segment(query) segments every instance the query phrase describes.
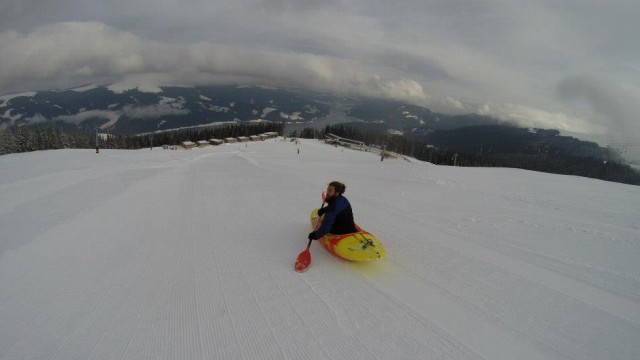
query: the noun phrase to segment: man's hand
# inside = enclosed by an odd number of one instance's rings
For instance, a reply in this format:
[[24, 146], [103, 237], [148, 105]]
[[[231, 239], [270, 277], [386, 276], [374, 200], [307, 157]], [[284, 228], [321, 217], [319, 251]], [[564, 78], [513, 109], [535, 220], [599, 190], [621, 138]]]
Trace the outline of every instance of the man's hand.
[[308, 239], [311, 240], [317, 240], [316, 233], [314, 232], [316, 231], [312, 232], [308, 235]]

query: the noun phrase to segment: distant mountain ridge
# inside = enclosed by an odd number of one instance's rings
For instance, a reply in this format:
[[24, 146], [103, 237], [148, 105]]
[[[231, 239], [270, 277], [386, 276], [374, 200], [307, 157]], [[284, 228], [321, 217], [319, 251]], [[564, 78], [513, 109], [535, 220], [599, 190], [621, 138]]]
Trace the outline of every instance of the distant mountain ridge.
[[184, 87], [169, 86], [161, 87], [159, 92], [151, 92], [134, 89], [119, 91], [104, 85], [87, 85], [78, 88], [53, 91], [42, 91], [0, 96], [0, 128], [18, 125], [52, 122], [61, 127], [72, 125], [81, 131], [93, 131], [97, 127], [102, 131], [117, 134], [131, 134], [152, 132], [224, 122], [236, 122], [261, 120], [297, 123], [310, 123], [323, 118], [336, 110], [355, 121], [376, 124], [385, 131], [404, 133], [411, 132], [424, 135], [436, 130], [446, 130], [475, 125], [500, 124], [498, 120], [488, 117], [471, 114], [454, 116], [436, 113], [427, 108], [396, 101], [342, 96], [297, 89], [280, 89], [251, 86], [206, 86]]
[[239, 86], [162, 87], [160, 92], [147, 92], [135, 89], [120, 92], [111, 90], [108, 86], [86, 86], [81, 88], [59, 91], [44, 91], [4, 96], [0, 98], [0, 126], [5, 128], [9, 126], [42, 123], [56, 123], [61, 126], [74, 125], [79, 131], [94, 131], [95, 127], [102, 131], [117, 134], [134, 134], [225, 122], [256, 121], [310, 121], [315, 118], [328, 115], [330, 108], [321, 98], [298, 91]]
[[396, 135], [401, 135], [410, 140], [422, 142], [441, 149], [468, 154], [560, 154], [581, 157], [591, 157], [597, 159], [611, 161], [624, 161], [616, 151], [602, 147], [594, 142], [581, 140], [568, 136], [561, 136], [559, 131], [554, 129], [523, 128], [486, 116], [476, 114], [450, 115], [436, 113], [422, 107], [394, 101], [367, 100], [355, 105], [347, 112], [349, 116], [360, 121], [346, 124], [356, 129], [390, 133]]
[[424, 135], [432, 132], [436, 130], [450, 130], [469, 126], [486, 125], [497, 125], [503, 123], [497, 119], [485, 116], [475, 114], [453, 115], [449, 115], [433, 112], [430, 109], [415, 105], [408, 104], [397, 101], [385, 100], [364, 100], [351, 108], [347, 113], [351, 117], [363, 120], [363, 121], [378, 124], [382, 128], [387, 128], [387, 131], [406, 134], [411, 133]]
[[600, 147], [597, 143], [579, 140], [568, 136], [561, 136], [559, 130], [531, 129], [500, 125], [485, 125], [483, 126], [472, 126], [449, 130], [438, 130], [423, 137], [424, 141], [437, 147], [469, 154], [559, 154], [582, 157], [590, 157], [603, 160], [620, 160], [618, 154], [606, 148]]
[[616, 159], [615, 153], [592, 142], [581, 141], [571, 137], [559, 136], [558, 130], [522, 129], [490, 117], [475, 114], [449, 115], [434, 112], [427, 108], [392, 100], [371, 99], [330, 94], [298, 89], [283, 89], [236, 85], [183, 87], [171, 86], [163, 87], [154, 92], [133, 89], [121, 91], [106, 85], [87, 85], [78, 88], [54, 91], [42, 91], [0, 96], [0, 129], [33, 124], [52, 124], [65, 131], [91, 133], [95, 131], [120, 135], [161, 132], [169, 130], [207, 126], [215, 124], [268, 121], [319, 127], [322, 120], [338, 113], [341, 122], [348, 122], [356, 128], [400, 135], [448, 150], [473, 154], [485, 152], [496, 153], [542, 153], [555, 152], [576, 156], [593, 157], [606, 160]]

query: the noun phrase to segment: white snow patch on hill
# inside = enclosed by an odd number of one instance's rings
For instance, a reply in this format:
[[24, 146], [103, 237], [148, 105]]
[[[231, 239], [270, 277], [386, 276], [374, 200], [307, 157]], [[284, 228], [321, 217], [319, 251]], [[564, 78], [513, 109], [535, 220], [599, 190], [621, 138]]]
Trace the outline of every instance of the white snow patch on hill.
[[[183, 108], [186, 103], [186, 101], [181, 95], [177, 98], [166, 97], [164, 96], [160, 96], [160, 99], [158, 103], [157, 107], [164, 108], [166, 108], [167, 105], [173, 109], [182, 110], [188, 110]], [[200, 102], [201, 106], [205, 106], [201, 103]]]
[[83, 107], [80, 112], [76, 114], [70, 115], [62, 115], [55, 118], [69, 123], [78, 124], [89, 119], [93, 119], [97, 118], [102, 119], [107, 119], [110, 121], [101, 126], [102, 129], [106, 128], [106, 124], [115, 124], [120, 117], [121, 113], [117, 111], [105, 110], [92, 110], [84, 111]]
[[100, 85], [94, 84], [91, 84], [87, 85], [69, 89], [72, 91], [79, 92], [83, 92], [95, 89], [101, 87]]
[[265, 117], [270, 113], [277, 110], [276, 108], [266, 107], [262, 110], [262, 112], [261, 117]]
[[407, 118], [411, 118], [417, 120], [418, 120], [418, 116], [408, 111], [403, 111], [402, 114]]
[[174, 98], [164, 96], [160, 96], [159, 104], [161, 105], [165, 104], [169, 104], [177, 102], [178, 100]]
[[[61, 150], [0, 155], [0, 359], [46, 358], [51, 359], [232, 359], [636, 359], [640, 353], [640, 206], [640, 187], [569, 176], [553, 175], [514, 169], [441, 167], [422, 162], [387, 159], [381, 163], [377, 154], [342, 149], [302, 138], [299, 145], [280, 139], [179, 151], [161, 150]], [[357, 223], [379, 237], [388, 249], [388, 259], [374, 263], [354, 263], [338, 260], [315, 243], [311, 246], [313, 265], [304, 275], [293, 272], [294, 258], [307, 246], [308, 213], [320, 203], [320, 192], [330, 180], [344, 180]]]
[[280, 117], [283, 119], [284, 119], [292, 121], [304, 120], [304, 118], [300, 116], [301, 112], [295, 112], [291, 114], [287, 114], [287, 113], [281, 111], [280, 113]]
[[308, 114], [312, 114], [313, 115], [318, 113], [319, 111], [315, 106], [311, 105], [306, 105], [303, 107], [303, 111]]
[[424, 125], [425, 123], [425, 121], [414, 114], [408, 111], [403, 111], [402, 113], [405, 117], [406, 118], [410, 118], [416, 120], [418, 120], [419, 124]]
[[36, 92], [21, 92], [23, 93], [9, 94], [0, 96], [0, 107], [3, 107], [9, 100], [20, 97], [32, 97], [36, 95]]
[[221, 113], [227, 113], [230, 109], [230, 108], [222, 106], [210, 106], [208, 109], [211, 111]]
[[8, 108], [4, 113], [2, 117], [10, 119], [12, 122], [12, 123], [19, 119], [24, 115], [22, 114], [17, 113], [13, 115], [12, 116], [12, 112], [16, 112], [11, 108]]

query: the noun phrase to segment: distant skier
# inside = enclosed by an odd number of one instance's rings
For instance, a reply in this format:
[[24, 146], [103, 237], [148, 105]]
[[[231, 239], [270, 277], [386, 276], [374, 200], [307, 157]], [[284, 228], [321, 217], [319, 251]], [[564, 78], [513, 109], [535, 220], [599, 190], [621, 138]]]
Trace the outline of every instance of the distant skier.
[[308, 240], [316, 240], [321, 238], [328, 233], [335, 234], [345, 234], [358, 232], [355, 225], [351, 206], [347, 198], [343, 196], [346, 186], [342, 183], [334, 181], [328, 184], [326, 195], [326, 201], [328, 206], [321, 209], [317, 212], [319, 217], [324, 216], [321, 227], [316, 231], [309, 233]]

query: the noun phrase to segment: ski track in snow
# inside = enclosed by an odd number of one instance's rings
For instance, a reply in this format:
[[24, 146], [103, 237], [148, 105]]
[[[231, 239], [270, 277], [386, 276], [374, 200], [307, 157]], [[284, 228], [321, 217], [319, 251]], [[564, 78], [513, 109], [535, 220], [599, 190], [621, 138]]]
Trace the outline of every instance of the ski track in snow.
[[[0, 156], [0, 359], [558, 359], [640, 359], [640, 187], [512, 169], [447, 168], [421, 162], [389, 159], [381, 163], [376, 155], [332, 147], [313, 140], [302, 140], [300, 145], [278, 140], [176, 151], [150, 150], [122, 151], [61, 150]], [[374, 263], [352, 263], [336, 259], [317, 244], [312, 245], [313, 266], [304, 275], [293, 272], [293, 261], [306, 244], [309, 211], [319, 206], [320, 193], [332, 179], [345, 181], [357, 223], [378, 236], [387, 247], [388, 259]]]

